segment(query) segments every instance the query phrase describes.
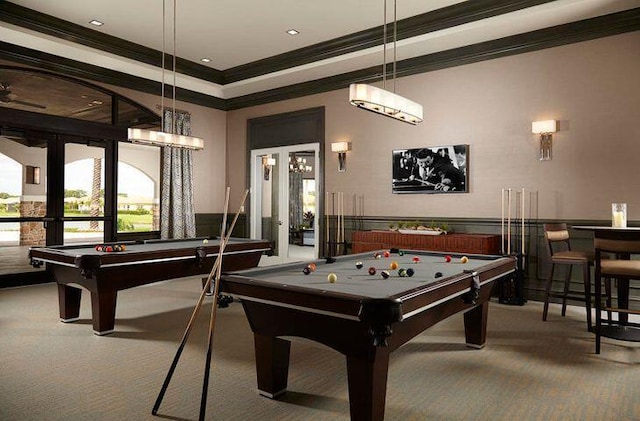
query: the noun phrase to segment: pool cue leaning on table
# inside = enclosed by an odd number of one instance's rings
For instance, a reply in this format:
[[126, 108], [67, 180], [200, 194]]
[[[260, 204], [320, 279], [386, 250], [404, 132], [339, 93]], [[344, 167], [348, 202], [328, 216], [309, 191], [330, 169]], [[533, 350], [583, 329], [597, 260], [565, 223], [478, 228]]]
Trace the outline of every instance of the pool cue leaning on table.
[[[173, 360], [152, 410], [152, 414], [156, 415], [178, 363], [196, 319], [207, 291], [209, 290], [213, 274], [217, 272], [221, 259], [217, 258], [210, 273], [188, 323], [175, 356]], [[243, 200], [237, 212], [229, 230], [225, 237], [221, 237], [219, 249], [219, 257], [222, 255], [232, 233], [248, 193], [247, 189]], [[214, 295], [213, 307], [215, 307], [217, 299]], [[225, 205], [225, 216], [227, 212], [227, 205]]]

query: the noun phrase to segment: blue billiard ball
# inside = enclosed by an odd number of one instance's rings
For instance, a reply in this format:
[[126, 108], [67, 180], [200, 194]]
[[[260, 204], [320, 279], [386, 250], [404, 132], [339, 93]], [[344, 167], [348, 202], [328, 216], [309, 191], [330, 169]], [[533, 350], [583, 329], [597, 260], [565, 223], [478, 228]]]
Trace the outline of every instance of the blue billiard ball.
[[413, 268], [408, 268], [406, 271], [406, 275], [410, 277], [412, 277], [413, 276], [415, 272]]

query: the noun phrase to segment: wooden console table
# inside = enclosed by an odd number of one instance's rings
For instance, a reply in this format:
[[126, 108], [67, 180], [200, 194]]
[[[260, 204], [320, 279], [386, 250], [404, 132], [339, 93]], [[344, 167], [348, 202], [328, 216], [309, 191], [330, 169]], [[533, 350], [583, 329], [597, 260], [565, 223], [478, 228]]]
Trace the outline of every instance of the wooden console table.
[[485, 234], [454, 233], [437, 235], [405, 234], [394, 231], [354, 231], [352, 235], [352, 252], [356, 253], [393, 248], [436, 251], [471, 254], [500, 254], [500, 235]]

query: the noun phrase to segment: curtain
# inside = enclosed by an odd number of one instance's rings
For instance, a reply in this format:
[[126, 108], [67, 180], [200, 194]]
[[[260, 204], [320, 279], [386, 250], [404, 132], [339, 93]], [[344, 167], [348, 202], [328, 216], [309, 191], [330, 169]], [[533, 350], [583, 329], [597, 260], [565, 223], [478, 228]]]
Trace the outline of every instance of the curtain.
[[299, 229], [303, 222], [303, 202], [302, 198], [303, 194], [303, 177], [302, 173], [294, 172], [289, 172], [289, 218], [290, 228], [297, 230]]
[[[160, 225], [161, 239], [179, 239], [195, 237], [195, 217], [193, 201], [193, 171], [192, 150], [173, 147], [163, 147], [161, 171], [162, 175]], [[173, 110], [166, 108], [164, 112], [164, 124], [163, 131], [176, 134], [191, 135], [190, 113], [176, 111], [174, 121]]]

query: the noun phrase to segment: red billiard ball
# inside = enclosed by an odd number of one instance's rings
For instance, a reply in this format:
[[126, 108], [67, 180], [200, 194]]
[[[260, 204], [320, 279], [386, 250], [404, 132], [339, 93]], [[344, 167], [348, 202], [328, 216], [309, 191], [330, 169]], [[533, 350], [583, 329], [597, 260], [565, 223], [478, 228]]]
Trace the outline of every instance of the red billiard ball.
[[450, 255], [446, 255], [445, 257], [445, 261], [448, 263], [450, 263], [452, 259]]
[[97, 245], [95, 248], [96, 251], [101, 252], [103, 251], [103, 246], [101, 245]]
[[383, 253], [383, 255], [386, 259], [387, 258], [390, 256], [390, 252], [385, 250]]
[[414, 263], [418, 263], [420, 262], [420, 258], [418, 256], [414, 256], [412, 259], [413, 264]]
[[113, 252], [113, 250], [112, 246], [106, 246], [104, 249], [104, 251], [109, 252]]
[[376, 268], [372, 267], [371, 266], [368, 270], [368, 273], [371, 275], [375, 275], [376, 273]]

